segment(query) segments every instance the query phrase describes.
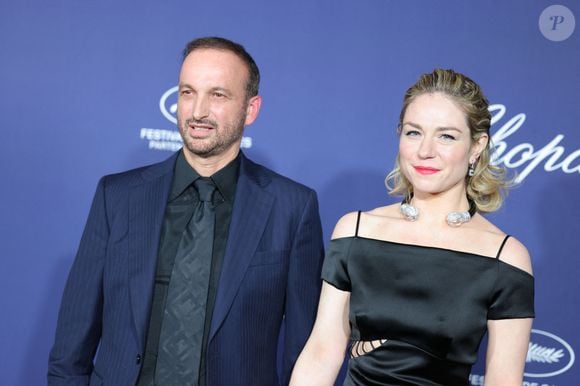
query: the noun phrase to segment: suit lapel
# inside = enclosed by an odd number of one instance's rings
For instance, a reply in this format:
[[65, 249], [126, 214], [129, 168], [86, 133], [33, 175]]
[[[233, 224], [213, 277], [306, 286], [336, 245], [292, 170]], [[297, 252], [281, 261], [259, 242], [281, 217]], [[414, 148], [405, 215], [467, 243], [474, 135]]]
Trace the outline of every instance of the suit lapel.
[[144, 169], [141, 174], [142, 182], [135, 184], [129, 192], [128, 270], [130, 302], [133, 315], [137, 340], [140, 346], [144, 347], [146, 336], [146, 329], [149, 318], [149, 311], [154, 284], [158, 249], [166, 204], [172, 181], [176, 155], [163, 162]]
[[248, 267], [253, 257], [266, 225], [274, 200], [273, 196], [265, 191], [264, 187], [269, 183], [269, 179], [261, 172], [258, 166], [247, 159], [242, 155], [239, 177], [227, 244], [225, 251], [209, 336], [210, 341], [226, 317]]

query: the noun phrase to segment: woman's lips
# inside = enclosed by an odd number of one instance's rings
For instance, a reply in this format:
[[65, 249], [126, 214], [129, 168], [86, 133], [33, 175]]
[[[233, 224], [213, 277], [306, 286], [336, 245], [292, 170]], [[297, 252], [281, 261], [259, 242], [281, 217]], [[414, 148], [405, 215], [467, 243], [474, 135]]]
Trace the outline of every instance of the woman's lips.
[[431, 167], [415, 166], [414, 168], [419, 174], [426, 175], [434, 174], [440, 171], [440, 169], [435, 168]]

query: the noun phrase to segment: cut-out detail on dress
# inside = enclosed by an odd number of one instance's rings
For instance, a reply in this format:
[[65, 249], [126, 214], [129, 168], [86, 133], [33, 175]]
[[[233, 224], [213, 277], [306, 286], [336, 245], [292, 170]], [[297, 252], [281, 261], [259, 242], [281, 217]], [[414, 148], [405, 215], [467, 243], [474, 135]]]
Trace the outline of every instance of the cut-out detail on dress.
[[362, 356], [371, 352], [379, 347], [385, 343], [389, 339], [377, 339], [379, 340], [367, 341], [352, 341], [350, 349], [350, 358], [356, 358]]

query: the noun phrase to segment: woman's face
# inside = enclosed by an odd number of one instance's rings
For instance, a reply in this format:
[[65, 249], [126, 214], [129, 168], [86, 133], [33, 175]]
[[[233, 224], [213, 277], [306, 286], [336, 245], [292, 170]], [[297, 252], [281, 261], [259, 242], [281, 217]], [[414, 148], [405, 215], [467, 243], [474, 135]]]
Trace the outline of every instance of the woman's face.
[[465, 190], [465, 180], [469, 163], [475, 160], [487, 143], [486, 134], [475, 143], [472, 142], [466, 116], [453, 100], [442, 93], [427, 93], [419, 96], [407, 107], [401, 128], [399, 150], [401, 171], [411, 184], [415, 195], [423, 193], [430, 194], [436, 194], [454, 190]]

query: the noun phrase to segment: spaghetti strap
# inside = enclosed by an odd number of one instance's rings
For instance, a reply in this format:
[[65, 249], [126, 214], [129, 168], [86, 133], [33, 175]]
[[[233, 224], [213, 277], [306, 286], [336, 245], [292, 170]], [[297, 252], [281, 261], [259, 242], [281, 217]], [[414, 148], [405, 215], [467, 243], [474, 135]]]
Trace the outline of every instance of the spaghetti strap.
[[510, 236], [511, 235], [506, 235], [506, 236], [503, 240], [496, 256], [496, 259], [500, 260], [499, 259], [500, 255], [503, 249], [505, 244]]
[[360, 222], [361, 212], [360, 209], [357, 213], [357, 219], [355, 233], [355, 237], [358, 237], [359, 224]]

